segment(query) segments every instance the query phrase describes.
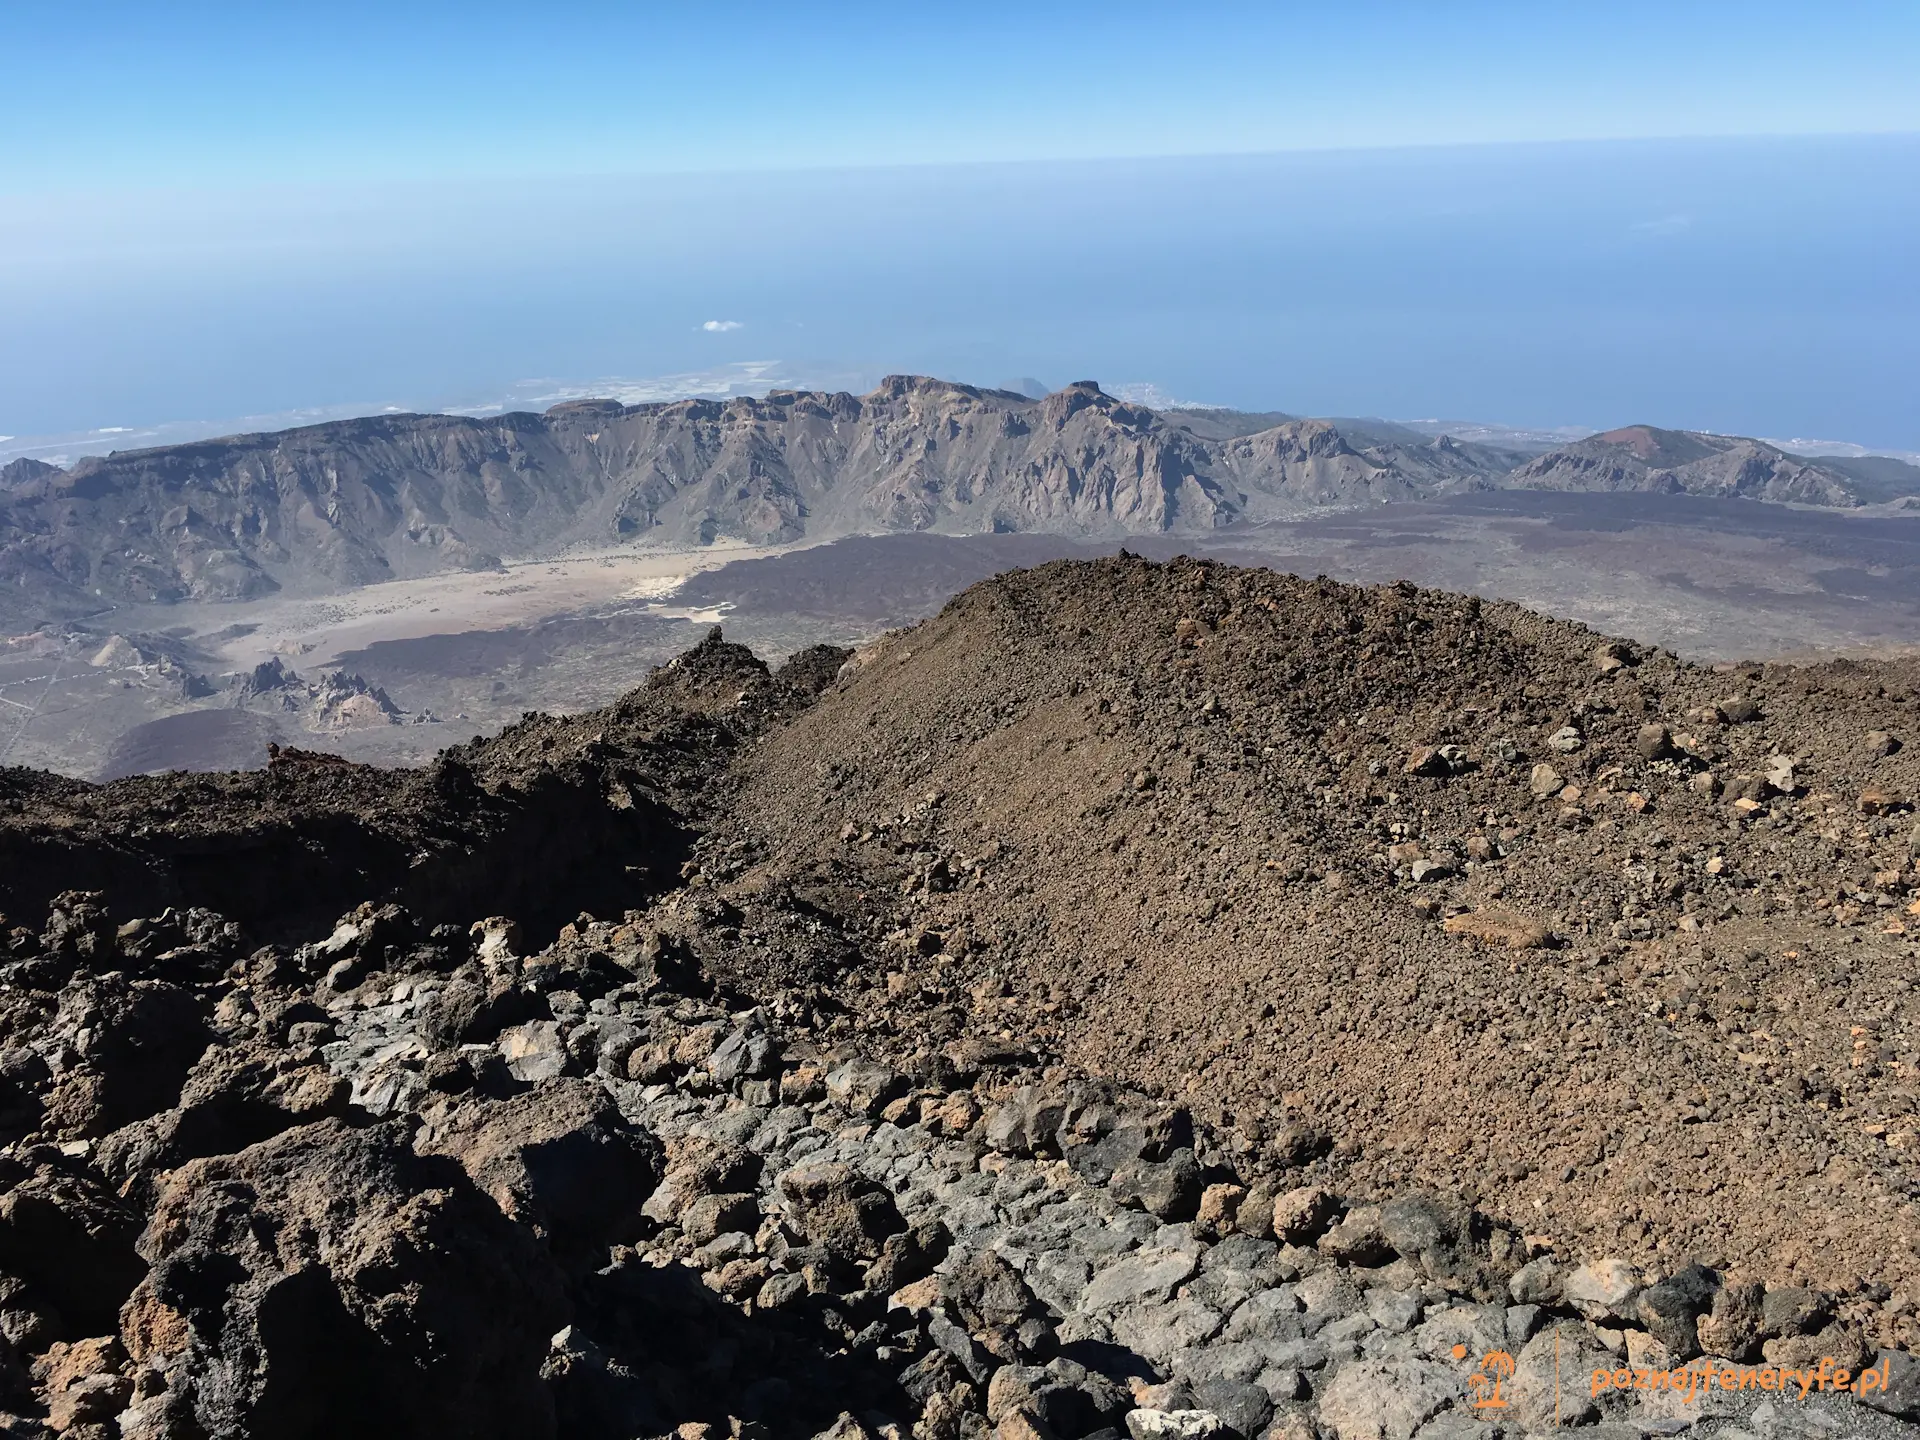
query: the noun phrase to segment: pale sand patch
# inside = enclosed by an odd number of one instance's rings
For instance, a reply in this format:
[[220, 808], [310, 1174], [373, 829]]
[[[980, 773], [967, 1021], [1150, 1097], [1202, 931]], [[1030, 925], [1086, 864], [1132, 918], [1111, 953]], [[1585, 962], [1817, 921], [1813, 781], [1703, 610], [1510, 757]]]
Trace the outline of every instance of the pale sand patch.
[[668, 596], [691, 575], [736, 561], [784, 554], [800, 546], [755, 547], [742, 545], [672, 553], [616, 551], [510, 563], [504, 571], [462, 572], [381, 583], [326, 597], [273, 599], [242, 605], [201, 608], [196, 628], [208, 635], [242, 621], [258, 628], [220, 644], [216, 651], [237, 669], [251, 667], [276, 655], [316, 666], [376, 642], [478, 630], [502, 629], [553, 615], [631, 600], [645, 600]]

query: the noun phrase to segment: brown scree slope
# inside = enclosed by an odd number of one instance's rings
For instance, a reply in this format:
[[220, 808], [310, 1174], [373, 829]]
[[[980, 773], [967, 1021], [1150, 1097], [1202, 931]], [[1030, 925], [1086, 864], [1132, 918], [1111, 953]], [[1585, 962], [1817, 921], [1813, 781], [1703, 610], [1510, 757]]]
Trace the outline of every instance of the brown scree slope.
[[[1358, 1193], [1418, 1183], [1469, 1187], [1521, 1229], [1561, 1236], [1579, 1252], [1702, 1258], [1759, 1273], [1903, 1284], [1915, 1279], [1915, 1009], [1904, 915], [1913, 752], [1882, 754], [1913, 728], [1914, 671], [1876, 664], [1706, 671], [1505, 605], [1402, 587], [1363, 589], [1186, 561], [1122, 560], [1015, 572], [967, 591], [935, 619], [867, 650], [818, 704], [750, 752], [734, 823], [773, 859], [735, 881], [735, 891], [793, 887], [839, 909], [876, 908], [896, 923], [891, 978], [863, 1007], [906, 1048], [957, 1030], [1037, 1040], [1081, 1068], [1167, 1092], [1271, 1148], [1299, 1147], [1301, 1126], [1335, 1143], [1331, 1171]], [[1527, 949], [1450, 934], [1484, 911]], [[1536, 795], [1535, 765], [1548, 762], [1579, 794]], [[1571, 753], [1546, 743], [1566, 726], [1581, 733]]]
[[1184, 560], [1162, 566], [1127, 558], [1015, 572], [972, 588], [934, 619], [863, 651], [838, 678], [779, 679], [710, 644], [606, 711], [529, 721], [409, 774], [291, 759], [247, 777], [154, 777], [101, 787], [0, 773], [0, 905], [31, 920], [64, 883], [102, 888], [120, 918], [163, 904], [224, 905], [260, 938], [321, 933], [352, 900], [402, 900], [435, 921], [538, 906], [549, 926], [577, 908], [693, 915], [702, 961], [741, 992], [809, 992], [873, 1048], [911, 1053], [968, 1037], [1015, 1042], [1054, 1062], [1164, 1092], [1237, 1129], [1253, 1169], [1286, 1164], [1358, 1197], [1420, 1184], [1477, 1188], [1482, 1208], [1579, 1253], [1703, 1258], [1768, 1276], [1912, 1293], [1916, 1073], [1912, 949], [1899, 930], [1909, 885], [1915, 669], [1897, 664], [1706, 671], [1514, 608], [1402, 586], [1365, 589]]

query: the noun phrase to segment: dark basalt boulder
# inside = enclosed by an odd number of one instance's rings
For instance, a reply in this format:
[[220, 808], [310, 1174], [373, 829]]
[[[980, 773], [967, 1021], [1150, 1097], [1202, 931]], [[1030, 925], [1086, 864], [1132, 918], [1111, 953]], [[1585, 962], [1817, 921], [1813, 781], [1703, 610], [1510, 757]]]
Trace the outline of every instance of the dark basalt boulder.
[[57, 1077], [47, 1100], [46, 1128], [66, 1139], [94, 1138], [174, 1106], [189, 1071], [213, 1039], [202, 1001], [190, 990], [166, 982], [132, 979], [119, 972], [78, 980], [62, 993], [51, 1033], [74, 1062]]
[[626, 1120], [605, 1090], [591, 1081], [567, 1078], [550, 1081], [509, 1100], [465, 1106], [442, 1125], [416, 1138], [421, 1153], [452, 1158], [502, 1212], [548, 1242], [557, 1256], [603, 1264], [607, 1245], [632, 1238], [664, 1163], [658, 1142]]
[[182, 1422], [166, 1433], [203, 1434], [214, 1440], [311, 1440], [351, 1434], [415, 1437], [458, 1435], [483, 1440], [535, 1440], [556, 1433], [552, 1403], [541, 1375], [551, 1336], [570, 1319], [560, 1274], [537, 1238], [505, 1216], [452, 1159], [415, 1154], [401, 1124], [356, 1129], [332, 1120], [293, 1129], [234, 1155], [193, 1161], [168, 1177], [139, 1248], [152, 1267], [123, 1310], [121, 1330], [135, 1362], [160, 1366], [178, 1378], [163, 1401]]
[[0, 1195], [0, 1271], [27, 1282], [37, 1300], [59, 1318], [58, 1328], [71, 1338], [112, 1332], [120, 1306], [145, 1275], [146, 1267], [136, 1249], [142, 1222], [137, 1210], [90, 1177], [53, 1165], [43, 1165]]
[[262, 1042], [210, 1048], [189, 1074], [176, 1107], [116, 1131], [102, 1139], [93, 1151], [94, 1166], [124, 1193], [148, 1200], [153, 1177], [196, 1159], [239, 1151], [295, 1126], [347, 1115], [351, 1085], [328, 1070], [317, 1050], [291, 1051]]

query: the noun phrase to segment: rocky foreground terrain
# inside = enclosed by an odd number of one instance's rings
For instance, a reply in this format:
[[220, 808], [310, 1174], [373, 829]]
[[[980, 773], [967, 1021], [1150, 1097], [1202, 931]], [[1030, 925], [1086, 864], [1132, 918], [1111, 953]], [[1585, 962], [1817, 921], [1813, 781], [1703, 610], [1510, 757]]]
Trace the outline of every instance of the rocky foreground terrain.
[[1915, 669], [1891, 663], [1701, 668], [1519, 609], [1405, 586], [1357, 588], [1211, 564], [1124, 558], [1002, 575], [863, 651], [812, 650], [774, 672], [716, 634], [604, 711], [525, 721], [405, 772], [280, 750], [263, 771], [87, 783], [0, 771], [0, 1139], [0, 1398], [16, 1435], [776, 1437], [1359, 1437], [1913, 1434], [1920, 1411], [1912, 920]]
[[1203, 533], [1331, 506], [1363, 506], [1490, 488], [1669, 493], [1849, 507], [1920, 492], [1920, 470], [1883, 457], [1877, 466], [1794, 457], [1762, 442], [1629, 426], [1541, 456], [1382, 424], [1191, 411], [1160, 413], [1079, 382], [1040, 399], [920, 377], [891, 376], [869, 395], [779, 390], [761, 397], [632, 406], [592, 400], [509, 416], [390, 415], [87, 458], [66, 470], [26, 458], [0, 468], [0, 620], [26, 625], [98, 614], [117, 606], [332, 593], [373, 582], [500, 565], [500, 559], [645, 542], [695, 548], [726, 539], [760, 546], [882, 532], [1033, 533], [1081, 537]]

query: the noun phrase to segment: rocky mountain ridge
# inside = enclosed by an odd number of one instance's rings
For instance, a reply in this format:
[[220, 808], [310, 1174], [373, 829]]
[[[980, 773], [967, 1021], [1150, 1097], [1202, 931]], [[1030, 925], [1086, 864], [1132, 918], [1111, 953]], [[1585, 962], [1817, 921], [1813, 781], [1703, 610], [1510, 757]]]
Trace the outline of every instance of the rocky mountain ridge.
[[1529, 460], [1515, 469], [1507, 482], [1515, 487], [1590, 492], [1628, 491], [1751, 498], [1771, 502], [1847, 507], [1863, 503], [1859, 481], [1830, 464], [1794, 456], [1758, 440], [1660, 429], [1642, 425], [1604, 432]]
[[0, 605], [13, 621], [80, 615], [121, 603], [251, 599], [275, 592], [316, 593], [582, 547], [646, 543], [695, 547], [726, 539], [769, 544], [889, 531], [1028, 531], [1090, 536], [1205, 532], [1323, 507], [1407, 501], [1489, 486], [1664, 490], [1845, 506], [1862, 502], [1864, 482], [1822, 462], [1798, 460], [1759, 443], [1633, 428], [1534, 458], [1490, 446], [1293, 418], [1249, 432], [1186, 411], [1163, 415], [1078, 382], [1043, 398], [899, 375], [865, 396], [781, 390], [760, 398], [630, 406], [590, 400], [509, 416], [388, 415], [84, 459], [68, 471], [27, 459], [0, 468]]
[[1476, 597], [1129, 556], [1004, 574], [860, 652], [819, 646], [774, 670], [715, 632], [603, 711], [526, 719], [407, 771], [282, 749], [259, 771], [89, 783], [0, 771], [0, 1434], [141, 1440], [382, 1434], [775, 1440], [1262, 1440], [1512, 1440], [1579, 1426], [1598, 1440], [1654, 1435], [1910, 1437], [1920, 1408], [1919, 1017], [1912, 982], [1920, 673], [1911, 662], [1709, 668]]

